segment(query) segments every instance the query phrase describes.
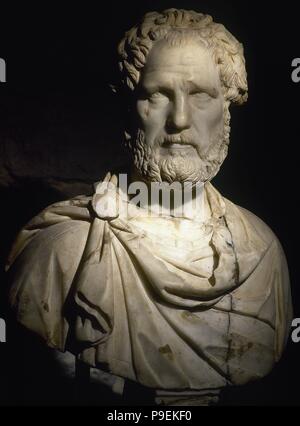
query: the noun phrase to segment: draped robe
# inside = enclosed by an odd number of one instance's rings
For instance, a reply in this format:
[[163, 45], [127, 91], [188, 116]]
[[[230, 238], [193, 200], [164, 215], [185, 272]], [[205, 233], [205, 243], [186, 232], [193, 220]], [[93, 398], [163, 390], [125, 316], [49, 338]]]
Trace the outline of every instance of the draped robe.
[[288, 271], [285, 257], [279, 242], [270, 229], [256, 216], [222, 197], [208, 182], [205, 186], [206, 202], [212, 215], [203, 225], [203, 240], [192, 244], [185, 257], [181, 259], [173, 255], [181, 240], [156, 238], [137, 225], [137, 218], [142, 217], [142, 209], [130, 206], [129, 214], [113, 218], [99, 217], [91, 207], [92, 198], [83, 196], [51, 205], [30, 221], [20, 233], [14, 245], [7, 265], [12, 279], [10, 299], [19, 320], [23, 325], [38, 334], [51, 347], [63, 351], [72, 349], [76, 343], [79, 357], [91, 366], [101, 368], [115, 375], [133, 380], [151, 388], [170, 390], [192, 390], [218, 389], [231, 384], [243, 384], [267, 375], [281, 356], [288, 336], [292, 313]]

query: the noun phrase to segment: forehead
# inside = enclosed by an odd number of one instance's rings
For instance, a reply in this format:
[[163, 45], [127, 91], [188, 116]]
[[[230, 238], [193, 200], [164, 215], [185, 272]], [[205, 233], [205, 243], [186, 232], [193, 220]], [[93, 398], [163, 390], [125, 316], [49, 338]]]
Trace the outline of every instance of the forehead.
[[161, 40], [154, 45], [148, 56], [147, 61], [142, 73], [142, 84], [146, 85], [151, 83], [164, 84], [171, 84], [177, 82], [190, 82], [198, 85], [218, 87], [220, 83], [217, 67], [213, 59], [211, 52], [201, 45], [199, 41], [187, 40], [183, 45], [173, 46], [165, 40]]

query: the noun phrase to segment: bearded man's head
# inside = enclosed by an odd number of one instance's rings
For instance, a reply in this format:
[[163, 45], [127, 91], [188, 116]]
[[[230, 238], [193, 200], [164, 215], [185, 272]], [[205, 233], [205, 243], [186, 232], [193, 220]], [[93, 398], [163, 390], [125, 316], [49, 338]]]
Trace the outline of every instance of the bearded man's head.
[[205, 182], [211, 180], [217, 173], [227, 154], [230, 134], [230, 116], [229, 107], [231, 103], [242, 105], [247, 99], [247, 78], [242, 45], [221, 25], [213, 22], [210, 16], [190, 11], [170, 9], [160, 13], [155, 12], [146, 14], [140, 24], [128, 31], [119, 46], [120, 64], [123, 86], [132, 92], [134, 101], [135, 128], [127, 129], [126, 134], [128, 145], [132, 153], [135, 169], [144, 180], [160, 182]]

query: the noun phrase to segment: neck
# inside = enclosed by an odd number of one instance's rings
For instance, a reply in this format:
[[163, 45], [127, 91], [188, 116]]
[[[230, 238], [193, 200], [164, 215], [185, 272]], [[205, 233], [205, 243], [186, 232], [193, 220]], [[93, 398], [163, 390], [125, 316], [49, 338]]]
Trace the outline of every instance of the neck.
[[[139, 197], [139, 206], [156, 215], [163, 216], [167, 216], [198, 221], [204, 221], [207, 217], [208, 214], [205, 210], [205, 198], [204, 183], [200, 181], [195, 183], [187, 182], [174, 182], [170, 184], [166, 182], [161, 183], [148, 181], [139, 174], [137, 170], [134, 169], [130, 176], [130, 184], [137, 184], [137, 182], [141, 182], [141, 188], [144, 188], [146, 195]], [[136, 197], [128, 194], [132, 202], [136, 202]]]

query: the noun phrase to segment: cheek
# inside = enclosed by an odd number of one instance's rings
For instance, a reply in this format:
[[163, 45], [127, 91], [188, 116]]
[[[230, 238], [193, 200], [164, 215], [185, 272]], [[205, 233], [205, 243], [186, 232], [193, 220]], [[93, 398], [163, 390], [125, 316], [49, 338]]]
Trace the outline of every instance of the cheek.
[[223, 127], [224, 121], [224, 110], [223, 101], [219, 101], [214, 105], [213, 105], [209, 115], [208, 126], [210, 127], [211, 131], [218, 131]]
[[137, 114], [141, 125], [143, 129], [147, 133], [158, 133], [164, 127], [165, 119], [165, 111], [160, 106], [159, 108], [155, 105], [151, 104], [148, 100], [139, 100], [137, 103]]
[[149, 102], [145, 100], [141, 101], [138, 101], [137, 104], [137, 114], [140, 121], [144, 124], [148, 121], [149, 117]]
[[223, 103], [218, 101], [212, 102], [209, 108], [203, 109], [199, 109], [194, 111], [193, 118], [194, 128], [198, 135], [200, 144], [205, 146], [209, 144], [210, 140], [222, 129], [224, 121], [223, 120]]

